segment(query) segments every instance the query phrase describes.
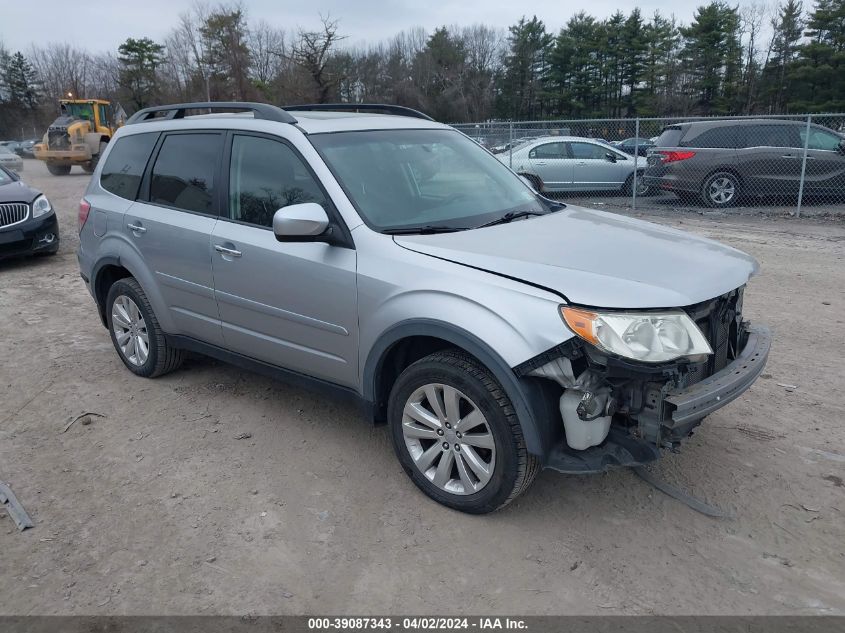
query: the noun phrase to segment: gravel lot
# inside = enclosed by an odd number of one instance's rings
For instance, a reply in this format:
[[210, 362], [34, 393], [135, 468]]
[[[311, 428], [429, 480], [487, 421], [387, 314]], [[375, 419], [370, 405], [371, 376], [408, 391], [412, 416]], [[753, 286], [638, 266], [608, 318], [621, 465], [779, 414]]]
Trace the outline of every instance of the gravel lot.
[[[89, 178], [77, 168], [68, 177], [52, 177], [39, 162], [27, 161], [25, 179], [48, 194], [59, 213], [63, 242], [58, 256], [0, 263], [0, 479], [10, 484], [37, 526], [20, 534], [6, 515], [0, 516], [0, 614], [391, 613], [502, 614], [845, 614], [845, 225], [841, 222], [666, 211], [644, 217], [719, 239], [757, 256], [763, 268], [746, 293], [746, 315], [774, 327], [776, 337], [767, 372], [742, 399], [711, 416], [678, 454], [666, 456], [654, 469], [662, 478], [736, 514], [735, 519], [709, 519], [657, 491], [628, 471], [579, 478], [545, 471], [528, 493], [502, 512], [480, 518], [462, 515], [430, 502], [407, 479], [393, 455], [386, 428], [370, 428], [353, 407], [197, 356], [175, 373], [154, 381], [136, 378], [120, 364], [77, 271], [76, 206]], [[78, 421], [63, 433], [68, 421], [87, 411], [102, 414]]]

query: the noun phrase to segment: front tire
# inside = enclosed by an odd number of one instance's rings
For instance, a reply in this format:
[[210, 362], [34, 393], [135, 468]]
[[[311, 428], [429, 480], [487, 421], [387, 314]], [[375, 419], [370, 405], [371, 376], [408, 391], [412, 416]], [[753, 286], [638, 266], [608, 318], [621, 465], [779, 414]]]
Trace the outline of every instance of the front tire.
[[67, 164], [56, 164], [47, 162], [47, 168], [50, 174], [58, 176], [64, 175], [68, 175], [71, 170], [71, 165]]
[[702, 187], [701, 194], [701, 198], [706, 206], [713, 208], [727, 208], [735, 205], [739, 197], [741, 184], [738, 177], [734, 174], [730, 172], [716, 172], [706, 179]]
[[636, 182], [637, 190], [637, 196], [640, 197], [650, 195], [651, 191], [651, 187], [645, 184], [643, 173], [639, 172], [635, 181], [634, 174], [632, 174], [628, 177], [623, 187], [623, 194], [627, 196], [633, 195], [634, 182]]
[[140, 285], [134, 278], [129, 277], [116, 281], [109, 290], [106, 301], [106, 313], [108, 326], [113, 344], [119, 356], [127, 368], [138, 376], [151, 378], [166, 374], [178, 368], [183, 361], [183, 351], [168, 345], [166, 339], [147, 297]]
[[473, 514], [489, 513], [506, 505], [529, 487], [539, 470], [539, 461], [527, 451], [519, 422], [511, 402], [492, 374], [469, 355], [458, 351], [443, 351], [428, 356], [407, 367], [395, 382], [388, 402], [388, 416], [394, 448], [402, 467], [415, 484], [432, 499], [451, 508]]

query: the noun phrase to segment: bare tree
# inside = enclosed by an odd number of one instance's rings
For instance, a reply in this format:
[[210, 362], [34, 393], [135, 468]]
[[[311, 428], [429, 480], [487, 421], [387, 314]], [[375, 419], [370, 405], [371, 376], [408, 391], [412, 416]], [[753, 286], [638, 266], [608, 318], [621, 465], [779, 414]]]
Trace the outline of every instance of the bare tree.
[[316, 88], [317, 100], [320, 104], [328, 102], [333, 90], [336, 89], [341, 79], [336, 73], [332, 73], [329, 67], [333, 48], [346, 37], [338, 35], [338, 21], [321, 16], [322, 29], [317, 31], [298, 31], [298, 41], [293, 45], [290, 57], [293, 61], [301, 66], [310, 76]]

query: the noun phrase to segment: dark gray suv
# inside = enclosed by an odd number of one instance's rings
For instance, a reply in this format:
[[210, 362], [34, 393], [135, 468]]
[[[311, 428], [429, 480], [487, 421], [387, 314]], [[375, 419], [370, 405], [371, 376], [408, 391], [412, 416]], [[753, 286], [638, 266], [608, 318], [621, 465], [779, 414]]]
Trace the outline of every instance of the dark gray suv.
[[794, 196], [799, 193], [805, 143], [808, 147], [804, 192], [809, 195], [841, 196], [845, 190], [845, 137], [817, 124], [809, 126], [809, 142], [806, 122], [770, 119], [689, 122], [667, 126], [649, 153], [644, 178], [645, 184], [675, 193], [685, 202], [701, 202], [710, 207], [731, 207], [742, 197]]

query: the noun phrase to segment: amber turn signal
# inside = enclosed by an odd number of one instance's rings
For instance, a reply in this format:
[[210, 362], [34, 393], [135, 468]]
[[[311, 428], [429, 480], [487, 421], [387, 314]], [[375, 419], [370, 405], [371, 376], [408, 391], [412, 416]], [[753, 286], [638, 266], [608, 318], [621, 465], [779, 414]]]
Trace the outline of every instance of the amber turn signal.
[[586, 310], [565, 306], [561, 306], [560, 311], [565, 322], [572, 331], [585, 340], [593, 344], [598, 344], [598, 340], [595, 330], [595, 321], [597, 318], [597, 314]]

